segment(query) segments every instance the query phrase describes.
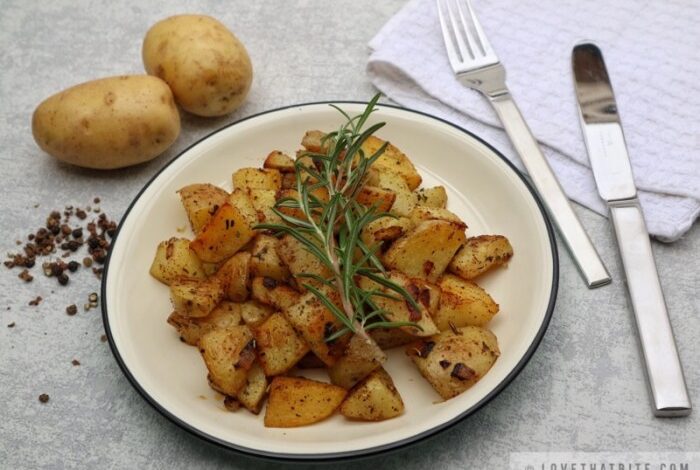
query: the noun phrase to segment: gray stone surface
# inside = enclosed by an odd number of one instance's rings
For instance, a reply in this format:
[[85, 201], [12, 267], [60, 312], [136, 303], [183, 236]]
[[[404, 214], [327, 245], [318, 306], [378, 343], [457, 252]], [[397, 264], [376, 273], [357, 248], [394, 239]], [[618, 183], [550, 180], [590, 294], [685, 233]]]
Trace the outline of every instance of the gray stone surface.
[[[94, 196], [102, 197], [101, 209], [118, 218], [145, 182], [167, 161], [192, 142], [224, 124], [253, 113], [296, 102], [333, 99], [366, 99], [374, 93], [364, 74], [368, 40], [402, 4], [396, 0], [384, 2], [361, 0], [338, 2], [163, 1], [143, 2], [74, 1], [35, 3], [3, 0], [0, 11], [0, 164], [3, 187], [0, 217], [0, 243], [7, 252], [54, 207], [89, 204]], [[700, 450], [700, 423], [697, 412], [686, 419], [665, 420], [652, 418], [613, 238], [606, 220], [580, 207], [576, 209], [616, 279], [610, 287], [587, 291], [562, 247], [559, 299], [549, 331], [529, 364], [513, 384], [487, 406], [451, 430], [406, 450], [366, 462], [335, 465], [337, 469], [373, 466], [380, 468], [503, 468], [513, 451], [624, 450], [651, 451]], [[63, 312], [70, 303], [82, 305], [90, 292], [99, 290], [97, 281], [85, 271], [63, 289], [39, 274], [32, 284], [22, 284], [15, 271], [1, 269], [0, 285], [0, 468], [277, 468], [277, 464], [255, 461], [205, 444], [164, 419], [135, 392], [120, 371], [106, 344], [99, 340], [104, 331], [98, 310], [69, 317]], [[64, 166], [43, 155], [31, 139], [30, 120], [33, 109], [43, 98], [67, 86], [101, 76], [141, 72], [140, 49], [143, 33], [156, 20], [179, 12], [206, 12], [225, 21], [247, 45], [257, 72], [248, 104], [231, 116], [211, 121], [184, 116], [182, 136], [171, 150], [151, 163], [120, 172], [98, 173]], [[671, 245], [653, 244], [692, 398], [700, 404], [698, 289], [700, 231], [696, 225], [683, 240]], [[37, 308], [26, 305], [37, 294], [46, 298]], [[51, 401], [41, 405], [38, 394], [49, 393]], [[70, 364], [75, 357], [82, 363], [77, 367]]]

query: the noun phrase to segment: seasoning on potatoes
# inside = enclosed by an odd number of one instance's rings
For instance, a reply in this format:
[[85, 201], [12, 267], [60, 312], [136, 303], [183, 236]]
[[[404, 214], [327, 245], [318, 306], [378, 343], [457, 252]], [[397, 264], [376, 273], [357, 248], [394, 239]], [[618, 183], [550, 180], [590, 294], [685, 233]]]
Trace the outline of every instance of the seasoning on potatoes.
[[112, 77], [87, 82], [67, 89], [48, 98], [39, 105], [33, 114], [32, 127], [34, 139], [43, 150], [59, 160], [82, 167], [97, 169], [114, 169], [138, 164], [152, 159], [166, 150], [178, 137], [180, 130], [180, 118], [168, 85], [160, 79], [146, 75]]
[[177, 15], [165, 19], [155, 24], [147, 33], [143, 43], [142, 54], [146, 72], [161, 78], [171, 87], [176, 100], [183, 109], [200, 116], [219, 116], [227, 114], [238, 108], [244, 100], [250, 88], [253, 74], [251, 62], [246, 49], [236, 36], [221, 23], [212, 17], [201, 15]]

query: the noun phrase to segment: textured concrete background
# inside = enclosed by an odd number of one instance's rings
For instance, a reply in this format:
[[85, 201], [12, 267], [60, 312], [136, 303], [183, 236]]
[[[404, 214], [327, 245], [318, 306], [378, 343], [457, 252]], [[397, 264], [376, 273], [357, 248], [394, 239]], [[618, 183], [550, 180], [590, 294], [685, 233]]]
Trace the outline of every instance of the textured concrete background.
[[[215, 2], [167, 1], [147, 2], [74, 1], [33, 3], [3, 1], [0, 10], [0, 169], [4, 188], [1, 200], [0, 243], [5, 251], [15, 250], [14, 241], [38, 226], [51, 208], [89, 204], [96, 195], [102, 198], [102, 210], [118, 218], [145, 182], [167, 161], [192, 142], [224, 124], [253, 113], [296, 102], [333, 99], [366, 99], [374, 93], [364, 74], [368, 40], [399, 7], [400, 1]], [[616, 280], [612, 285], [593, 291], [587, 291], [562, 247], [559, 300], [549, 331], [525, 371], [489, 405], [448, 432], [403, 451], [366, 462], [335, 465], [338, 469], [374, 465], [383, 468], [503, 468], [513, 451], [626, 450], [651, 451], [700, 450], [700, 424], [698, 412], [686, 419], [664, 420], [652, 418], [614, 243], [607, 221], [585, 209], [576, 208]], [[135, 392], [120, 371], [106, 344], [100, 341], [103, 330], [98, 309], [71, 317], [64, 313], [66, 305], [83, 302], [99, 286], [91, 273], [82, 272], [65, 289], [39, 274], [32, 284], [22, 284], [15, 271], [0, 269], [0, 468], [277, 468], [277, 464], [256, 461], [207, 445], [164, 419]], [[204, 12], [222, 19], [248, 47], [257, 73], [248, 103], [232, 116], [211, 121], [184, 116], [182, 136], [171, 150], [151, 163], [115, 173], [95, 173], [57, 164], [34, 145], [29, 128], [31, 112], [42, 99], [74, 83], [104, 76], [142, 72], [140, 49], [142, 36], [152, 23], [168, 15], [183, 12]], [[653, 244], [692, 398], [699, 405], [700, 359], [698, 308], [700, 233], [697, 224], [684, 239], [670, 246]], [[37, 294], [46, 298], [37, 308], [26, 305]], [[49, 393], [51, 401], [41, 405], [38, 394]], [[83, 365], [71, 366], [74, 357]]]

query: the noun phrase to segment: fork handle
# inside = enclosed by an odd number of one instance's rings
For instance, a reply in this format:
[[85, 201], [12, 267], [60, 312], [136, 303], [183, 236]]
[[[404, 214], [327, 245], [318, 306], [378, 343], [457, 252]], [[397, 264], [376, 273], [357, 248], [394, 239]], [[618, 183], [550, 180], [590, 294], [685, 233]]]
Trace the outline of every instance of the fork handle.
[[612, 282], [610, 276], [592, 243], [572, 208], [570, 203], [525, 121], [520, 111], [509, 93], [505, 92], [489, 98], [504, 127], [527, 170], [531, 179], [547, 209], [586, 283], [589, 288], [595, 288]]

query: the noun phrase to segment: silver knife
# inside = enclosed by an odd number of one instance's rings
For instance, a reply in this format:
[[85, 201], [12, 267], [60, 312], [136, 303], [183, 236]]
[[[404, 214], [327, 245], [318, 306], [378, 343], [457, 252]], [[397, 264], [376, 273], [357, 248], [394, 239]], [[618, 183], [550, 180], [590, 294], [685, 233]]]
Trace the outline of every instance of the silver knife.
[[573, 49], [572, 64], [582, 129], [591, 165], [599, 193], [608, 205], [626, 277], [629, 294], [637, 325], [641, 347], [644, 358], [654, 414], [660, 417], [684, 416], [690, 414], [692, 409], [663, 294], [651, 248], [649, 236], [639, 202], [616, 103], [607, 71], [601, 52], [597, 46], [588, 43], [578, 45]]

